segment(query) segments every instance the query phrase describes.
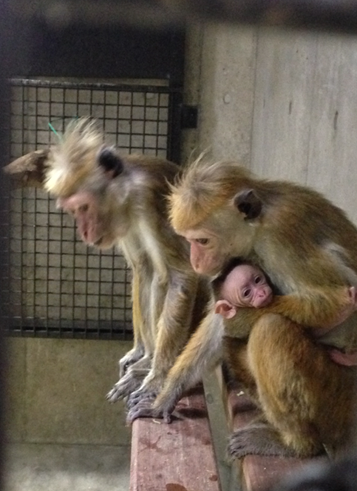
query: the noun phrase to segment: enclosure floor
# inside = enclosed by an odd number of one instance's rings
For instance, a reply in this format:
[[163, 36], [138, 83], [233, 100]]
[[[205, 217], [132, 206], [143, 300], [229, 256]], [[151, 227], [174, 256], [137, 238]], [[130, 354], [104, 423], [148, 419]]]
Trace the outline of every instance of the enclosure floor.
[[70, 490], [81, 491], [129, 491], [130, 450], [129, 446], [83, 445], [33, 444], [16, 444], [12, 443], [7, 446], [6, 482], [5, 491], [66, 491]]

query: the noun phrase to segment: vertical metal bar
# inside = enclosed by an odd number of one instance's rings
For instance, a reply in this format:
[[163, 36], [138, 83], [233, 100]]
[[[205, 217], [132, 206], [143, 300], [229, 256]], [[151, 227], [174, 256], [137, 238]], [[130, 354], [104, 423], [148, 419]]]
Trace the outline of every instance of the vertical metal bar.
[[[50, 318], [49, 296], [50, 290], [49, 272], [50, 262], [52, 259], [52, 254], [50, 253], [51, 245], [51, 239], [50, 235], [51, 225], [50, 202], [50, 196], [47, 196], [47, 204], [48, 222], [48, 226], [46, 230], [47, 239], [46, 262], [46, 279], [45, 298], [44, 313], [45, 317], [44, 321], [45, 327], [46, 325], [47, 336], [49, 336], [52, 321]], [[53, 124], [51, 94], [51, 88], [49, 88], [48, 91], [49, 118], [48, 123]], [[50, 128], [48, 134], [48, 145], [52, 144], [51, 143], [51, 137], [52, 139]]]
[[[9, 157], [10, 125], [10, 89], [8, 81], [12, 70], [9, 53], [16, 57], [15, 44], [13, 38], [15, 30], [14, 27], [15, 22], [10, 13], [9, 0], [3, 0], [0, 5], [0, 44], [3, 54], [0, 58], [0, 165], [1, 169], [8, 161]], [[8, 276], [9, 271], [8, 258], [3, 261], [3, 254], [9, 254], [6, 248], [9, 244], [9, 224], [7, 219], [0, 220], [0, 243], [1, 247], [0, 254], [0, 279], [1, 283], [0, 296], [0, 318], [1, 322], [0, 329], [0, 489], [4, 489], [4, 471], [3, 466], [4, 462], [5, 450], [4, 418], [5, 398], [4, 390], [7, 377], [6, 355], [6, 347], [3, 338], [4, 331], [8, 329], [9, 318], [4, 315], [4, 300], [8, 300], [8, 295], [4, 299], [3, 288], [3, 282]], [[9, 201], [5, 202], [5, 197], [9, 195], [8, 191], [9, 181], [2, 175], [0, 178], [0, 210], [8, 210], [8, 206]]]
[[[34, 228], [34, 233], [33, 237], [34, 243], [33, 266], [33, 272], [34, 272], [32, 289], [33, 303], [32, 330], [33, 334], [36, 334], [36, 317], [37, 310], [36, 297], [36, 293], [37, 277], [36, 279], [37, 271], [36, 265], [37, 263], [37, 230], [36, 223], [38, 212], [38, 193], [36, 188], [34, 191], [34, 214], [33, 218], [34, 222], [33, 226]], [[39, 142], [38, 138], [39, 134], [38, 123], [39, 116], [38, 99], [38, 88], [37, 86], [34, 88], [35, 92], [35, 118], [36, 126], [35, 124], [36, 139], [35, 148], [39, 148]], [[47, 329], [46, 325], [46, 332], [48, 335]]]
[[[21, 334], [24, 335], [24, 329], [27, 319], [24, 319], [25, 315], [24, 308], [24, 298], [26, 290], [26, 286], [24, 268], [25, 255], [24, 250], [24, 231], [23, 220], [21, 220], [20, 233], [20, 260], [21, 260], [19, 269], [20, 279], [20, 306], [19, 304], [20, 312], [20, 326]], [[21, 87], [21, 104], [22, 108], [21, 125], [22, 143], [21, 147], [22, 153], [24, 153], [25, 147], [24, 118], [26, 117], [25, 102], [25, 87]], [[24, 191], [21, 189], [21, 196], [20, 207], [21, 217], [23, 217], [25, 213], [24, 205], [25, 201]], [[29, 226], [27, 221], [25, 218], [25, 222], [27, 222], [27, 227]], [[16, 268], [13, 269], [16, 271]], [[9, 232], [11, 233], [11, 229]]]
[[130, 95], [130, 113], [129, 128], [130, 126], [129, 133], [129, 153], [131, 153], [133, 149], [132, 142], [132, 135], [133, 117], [133, 92], [131, 92]]
[[146, 139], [148, 135], [147, 134], [147, 128], [150, 128], [150, 121], [148, 121], [147, 112], [147, 104], [146, 93], [141, 93], [142, 96], [144, 101], [143, 104], [143, 129], [144, 137], [143, 135], [145, 149], [146, 147]]
[[182, 103], [182, 92], [177, 90], [173, 90], [169, 95], [168, 127], [167, 158], [172, 161], [178, 163], [180, 162], [181, 146], [181, 110], [180, 110]]
[[159, 131], [160, 126], [159, 122], [160, 106], [160, 102], [161, 94], [159, 93], [156, 94], [157, 98], [157, 103], [156, 110], [157, 108], [156, 117], [156, 147], [157, 155], [159, 155], [159, 150], [160, 133], [160, 129]]

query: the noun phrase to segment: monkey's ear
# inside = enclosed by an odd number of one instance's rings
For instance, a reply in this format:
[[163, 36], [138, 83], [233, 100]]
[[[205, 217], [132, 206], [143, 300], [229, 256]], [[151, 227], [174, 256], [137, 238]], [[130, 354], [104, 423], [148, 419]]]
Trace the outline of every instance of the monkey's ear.
[[250, 189], [248, 190], [244, 190], [238, 193], [234, 198], [234, 205], [241, 213], [245, 214], [245, 219], [253, 219], [258, 218], [261, 213], [262, 209], [262, 202], [256, 194], [254, 190]]
[[100, 166], [102, 166], [105, 172], [110, 178], [114, 178], [121, 174], [123, 170], [124, 166], [123, 162], [119, 156], [115, 152], [114, 148], [110, 147], [103, 147], [100, 151], [98, 155], [98, 162]]
[[215, 305], [215, 313], [222, 315], [225, 319], [229, 319], [234, 317], [235, 316], [237, 311], [235, 307], [229, 302], [225, 300], [218, 300]]
[[357, 295], [356, 288], [354, 286], [350, 286], [348, 290], [348, 294], [352, 304], [354, 304], [357, 308]]

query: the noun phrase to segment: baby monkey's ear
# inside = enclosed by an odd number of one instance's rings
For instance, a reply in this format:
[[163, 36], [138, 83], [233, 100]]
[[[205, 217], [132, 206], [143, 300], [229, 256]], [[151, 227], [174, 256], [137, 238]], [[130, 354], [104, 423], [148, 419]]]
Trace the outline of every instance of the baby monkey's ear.
[[103, 147], [100, 151], [98, 155], [98, 163], [104, 170], [106, 174], [109, 178], [115, 178], [123, 172], [124, 166], [123, 160], [118, 156], [114, 148], [115, 147]]
[[222, 315], [225, 319], [229, 319], [234, 317], [236, 315], [237, 311], [236, 307], [234, 307], [231, 303], [226, 300], [218, 300], [215, 305], [215, 313]]

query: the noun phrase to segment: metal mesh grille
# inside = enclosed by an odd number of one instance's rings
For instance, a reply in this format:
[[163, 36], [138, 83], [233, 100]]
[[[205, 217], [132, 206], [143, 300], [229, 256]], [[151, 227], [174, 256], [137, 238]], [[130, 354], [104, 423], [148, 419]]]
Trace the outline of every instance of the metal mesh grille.
[[[76, 231], [72, 218], [56, 210], [54, 200], [39, 189], [11, 189], [8, 198], [9, 236], [8, 240], [9, 254], [5, 309], [9, 334], [72, 337], [122, 338], [131, 334], [130, 272], [126, 267], [124, 258], [115, 250], [101, 252], [88, 247], [76, 238]], [[11, 116], [11, 158], [16, 158], [34, 149], [45, 147], [57, 141], [70, 119], [89, 115], [96, 118], [103, 126], [107, 142], [117, 145], [126, 153], [136, 152], [167, 157], [170, 126], [170, 108], [172, 94], [169, 88], [163, 85], [124, 85], [33, 80], [13, 80], [12, 85]]]

